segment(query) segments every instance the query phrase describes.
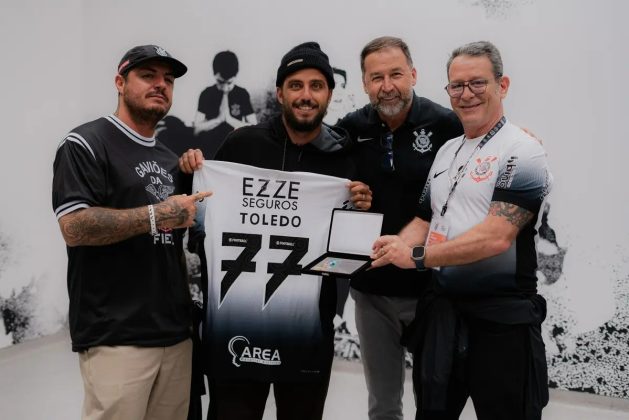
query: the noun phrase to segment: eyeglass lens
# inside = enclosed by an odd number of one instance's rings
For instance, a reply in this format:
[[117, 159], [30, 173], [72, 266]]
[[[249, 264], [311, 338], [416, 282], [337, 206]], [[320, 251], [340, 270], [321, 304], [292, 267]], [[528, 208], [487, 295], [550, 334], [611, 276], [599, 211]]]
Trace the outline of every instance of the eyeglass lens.
[[455, 98], [462, 96], [462, 95], [466, 86], [473, 94], [480, 94], [484, 93], [488, 84], [488, 80], [482, 79], [479, 79], [466, 82], [459, 82], [449, 83], [445, 88], [447, 92], [450, 96]]

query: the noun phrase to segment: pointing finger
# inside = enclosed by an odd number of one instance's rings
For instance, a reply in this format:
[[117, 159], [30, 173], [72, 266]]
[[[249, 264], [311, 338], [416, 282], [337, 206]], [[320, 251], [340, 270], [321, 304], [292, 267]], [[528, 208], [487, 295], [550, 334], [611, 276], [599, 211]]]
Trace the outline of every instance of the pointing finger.
[[200, 202], [204, 200], [204, 199], [213, 195], [213, 192], [209, 191], [206, 191], [202, 192], [197, 192], [197, 193], [193, 195], [195, 201], [199, 201]]

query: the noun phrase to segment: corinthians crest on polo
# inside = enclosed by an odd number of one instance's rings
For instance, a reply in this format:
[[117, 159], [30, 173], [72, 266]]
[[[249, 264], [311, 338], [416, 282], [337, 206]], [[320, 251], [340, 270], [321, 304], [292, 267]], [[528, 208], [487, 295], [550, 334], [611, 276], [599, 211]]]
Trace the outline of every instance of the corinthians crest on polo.
[[412, 131], [415, 136], [415, 139], [412, 145], [413, 149], [418, 152], [423, 154], [431, 150], [432, 146], [430, 139], [433, 133], [431, 132], [426, 133], [424, 129], [421, 129], [418, 135], [417, 131]]

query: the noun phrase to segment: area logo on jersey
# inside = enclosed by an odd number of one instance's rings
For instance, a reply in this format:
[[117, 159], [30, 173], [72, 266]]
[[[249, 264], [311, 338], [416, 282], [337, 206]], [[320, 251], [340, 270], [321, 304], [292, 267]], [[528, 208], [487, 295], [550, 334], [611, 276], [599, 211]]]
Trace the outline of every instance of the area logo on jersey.
[[241, 111], [240, 104], [232, 104], [231, 107], [230, 114], [235, 117], [240, 117], [241, 115]]
[[259, 347], [251, 346], [249, 340], [243, 336], [233, 336], [228, 343], [228, 348], [229, 352], [232, 356], [232, 364], [237, 367], [239, 367], [244, 363], [253, 363], [272, 366], [281, 365], [281, 360], [278, 349], [264, 349]]
[[418, 135], [417, 130], [412, 133], [416, 136], [412, 146], [414, 150], [420, 153], [426, 153], [432, 149], [432, 144], [430, 140], [430, 136], [432, 136], [433, 132], [426, 133], [424, 129], [421, 129]]
[[156, 46], [155, 49], [155, 51], [158, 55], [166, 57], [170, 57], [169, 53], [163, 48], [158, 46]]
[[476, 182], [480, 182], [488, 179], [493, 175], [493, 171], [491, 170], [491, 166], [492, 162], [496, 161], [497, 157], [493, 156], [489, 156], [483, 159], [476, 158], [477, 165], [470, 173], [471, 178]]
[[152, 193], [155, 197], [161, 201], [165, 201], [174, 191], [175, 187], [162, 184], [160, 184], [156, 187], [154, 184], [150, 184], [145, 187], [146, 191]]

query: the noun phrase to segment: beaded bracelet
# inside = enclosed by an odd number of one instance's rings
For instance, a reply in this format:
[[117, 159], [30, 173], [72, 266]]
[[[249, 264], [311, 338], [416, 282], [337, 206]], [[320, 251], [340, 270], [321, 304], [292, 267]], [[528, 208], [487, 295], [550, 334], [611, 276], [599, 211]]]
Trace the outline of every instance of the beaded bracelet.
[[151, 231], [150, 232], [152, 236], [156, 236], [158, 233], [156, 223], [154, 207], [153, 205], [148, 205], [149, 218]]

